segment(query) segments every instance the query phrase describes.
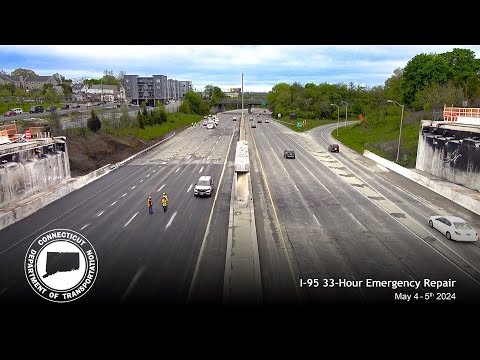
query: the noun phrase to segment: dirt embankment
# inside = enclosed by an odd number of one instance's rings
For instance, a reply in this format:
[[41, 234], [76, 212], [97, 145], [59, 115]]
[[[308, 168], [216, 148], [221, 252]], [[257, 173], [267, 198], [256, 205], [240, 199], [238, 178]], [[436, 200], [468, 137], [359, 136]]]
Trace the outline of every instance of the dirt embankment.
[[[82, 176], [99, 168], [108, 164], [113, 164], [121, 161], [169, 136], [171, 134], [166, 134], [155, 140], [147, 142], [141, 140], [133, 136], [123, 136], [119, 137], [101, 133], [95, 133], [89, 132], [84, 136], [69, 136], [66, 138], [70, 163], [71, 177]], [[177, 134], [186, 128], [176, 129]]]

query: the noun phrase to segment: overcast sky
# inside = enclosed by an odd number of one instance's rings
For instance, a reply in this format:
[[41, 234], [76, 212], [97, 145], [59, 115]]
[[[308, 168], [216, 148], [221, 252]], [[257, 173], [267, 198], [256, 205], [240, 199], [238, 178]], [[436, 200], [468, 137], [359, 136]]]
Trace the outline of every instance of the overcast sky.
[[309, 83], [354, 83], [368, 86], [383, 85], [396, 68], [405, 66], [415, 55], [423, 53], [440, 53], [451, 51], [455, 48], [469, 49], [475, 52], [476, 59], [480, 57], [480, 46], [458, 45], [363, 45], [240, 45], [236, 46], [210, 45], [49, 45], [0, 45], [0, 69], [9, 73], [18, 68], [32, 69], [39, 75], [50, 75], [58, 73], [66, 78], [75, 80], [84, 77], [100, 79], [106, 69], [117, 75], [120, 71], [141, 76], [165, 75], [169, 78], [184, 81], [192, 81], [194, 89], [201, 90], [207, 85], [219, 86], [224, 91], [242, 85], [242, 72], [244, 76], [244, 92], [254, 91], [269, 92], [275, 84], [282, 82], [292, 84], [296, 82], [302, 85]]

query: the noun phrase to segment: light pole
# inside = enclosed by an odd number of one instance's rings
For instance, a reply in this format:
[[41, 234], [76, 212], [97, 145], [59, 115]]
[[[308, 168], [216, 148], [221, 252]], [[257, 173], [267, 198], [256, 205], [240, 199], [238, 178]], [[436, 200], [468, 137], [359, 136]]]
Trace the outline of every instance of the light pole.
[[402, 131], [403, 122], [404, 106], [396, 101], [392, 100], [387, 100], [388, 103], [394, 103], [401, 107], [402, 109], [401, 115], [401, 119], [399, 135], [398, 145], [396, 161], [398, 163], [399, 158], [400, 146]]
[[244, 75], [242, 72], [242, 123], [243, 121], [243, 114], [244, 104], [244, 100], [243, 93], [244, 95], [243, 88], [243, 79]]
[[344, 101], [341, 102], [345, 104], [346, 104], [346, 114], [345, 123], [345, 127], [347, 126], [348, 110], [348, 103]]
[[337, 138], [338, 136], [339, 120], [339, 105], [335, 104], [331, 103], [333, 104], [329, 104], [332, 106], [336, 106], [337, 108], [337, 114], [338, 112], [337, 116], [338, 114], [337, 119]]

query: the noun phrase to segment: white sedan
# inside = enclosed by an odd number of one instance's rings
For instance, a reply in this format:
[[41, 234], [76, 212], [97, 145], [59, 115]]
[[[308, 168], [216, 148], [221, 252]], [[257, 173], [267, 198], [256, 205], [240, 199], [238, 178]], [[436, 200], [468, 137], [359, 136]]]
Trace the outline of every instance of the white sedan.
[[464, 220], [458, 217], [452, 216], [444, 216], [436, 215], [430, 217], [428, 222], [429, 226], [438, 230], [445, 235], [448, 240], [467, 241], [477, 241], [478, 235], [476, 231]]

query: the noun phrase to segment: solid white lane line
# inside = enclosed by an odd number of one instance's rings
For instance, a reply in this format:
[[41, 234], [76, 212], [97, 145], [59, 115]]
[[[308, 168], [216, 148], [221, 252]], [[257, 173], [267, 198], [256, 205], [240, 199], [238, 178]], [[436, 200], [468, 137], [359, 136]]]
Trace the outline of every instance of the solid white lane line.
[[172, 216], [168, 223], [167, 224], [165, 228], [166, 229], [170, 226], [177, 213], [177, 210]]
[[139, 212], [138, 212], [134, 214], [127, 222], [124, 226], [124, 227], [128, 226], [129, 223], [137, 216]]

